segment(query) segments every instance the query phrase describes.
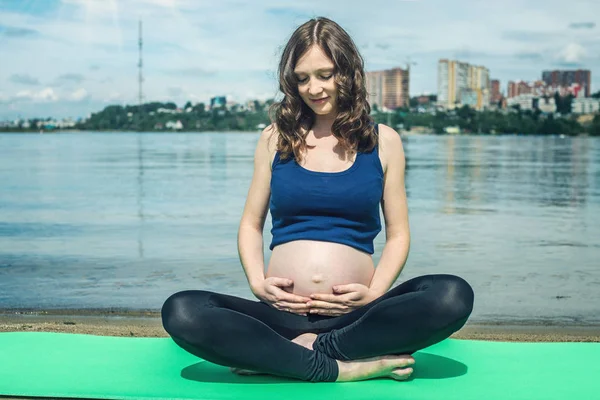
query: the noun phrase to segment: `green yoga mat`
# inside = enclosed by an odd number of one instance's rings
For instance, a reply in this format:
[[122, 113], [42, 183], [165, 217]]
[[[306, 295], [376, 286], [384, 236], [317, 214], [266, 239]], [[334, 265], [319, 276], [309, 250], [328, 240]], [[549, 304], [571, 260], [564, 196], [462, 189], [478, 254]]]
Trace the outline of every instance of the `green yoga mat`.
[[600, 398], [600, 343], [505, 343], [449, 339], [413, 354], [416, 361], [412, 380], [401, 382], [384, 379], [346, 383], [310, 383], [268, 376], [243, 377], [232, 374], [228, 369], [202, 360], [182, 350], [168, 338], [125, 338], [72, 334], [26, 332], [0, 333], [0, 395], [87, 398], [134, 399], [341, 399], [478, 399], [490, 400], [495, 399], [582, 399]]

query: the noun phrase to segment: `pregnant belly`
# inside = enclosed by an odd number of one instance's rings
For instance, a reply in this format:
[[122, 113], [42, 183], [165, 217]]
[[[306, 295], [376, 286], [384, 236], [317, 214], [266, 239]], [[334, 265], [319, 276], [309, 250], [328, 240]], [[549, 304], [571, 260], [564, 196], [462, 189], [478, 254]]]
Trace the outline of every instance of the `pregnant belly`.
[[285, 289], [289, 292], [300, 295], [307, 296], [314, 293], [332, 293], [332, 287], [336, 285], [358, 283], [369, 286], [374, 272], [374, 265], [370, 255], [346, 245], [328, 242], [304, 240], [297, 240], [274, 247], [269, 263], [266, 276], [291, 279], [294, 283], [293, 287]]

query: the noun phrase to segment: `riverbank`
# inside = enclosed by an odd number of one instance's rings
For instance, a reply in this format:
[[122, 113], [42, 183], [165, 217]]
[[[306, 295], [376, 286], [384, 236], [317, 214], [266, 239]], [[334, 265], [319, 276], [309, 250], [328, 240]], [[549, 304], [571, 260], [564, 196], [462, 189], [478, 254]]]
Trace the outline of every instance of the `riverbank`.
[[[33, 135], [44, 134], [48, 135], [55, 134], [64, 134], [68, 133], [77, 134], [92, 134], [96, 133], [109, 134], [147, 133], [158, 134], [179, 134], [183, 133], [190, 134], [237, 133], [242, 133], [259, 135], [262, 130], [237, 130], [215, 131], [181, 130], [153, 130], [145, 131], [123, 130], [100, 130], [86, 129], [82, 130], [76, 129], [57, 129], [45, 131], [36, 130], [8, 131], [0, 130], [0, 134], [26, 134]], [[410, 130], [397, 129], [398, 133], [402, 136], [498, 136], [559, 137], [597, 137], [585, 131], [574, 134], [548, 133], [520, 133], [516, 132], [504, 133], [494, 132], [490, 133], [472, 132], [461, 132], [455, 131], [447, 132], [437, 131], [424, 127], [414, 127]]]
[[[84, 310], [70, 310], [59, 314], [40, 311], [33, 313], [0, 313], [0, 332], [52, 332], [109, 336], [132, 337], [168, 337], [162, 326], [160, 315], [155, 312], [109, 312], [104, 314], [94, 311], [88, 313]], [[450, 337], [459, 339], [522, 342], [600, 342], [600, 326], [549, 325], [490, 323], [469, 323]]]

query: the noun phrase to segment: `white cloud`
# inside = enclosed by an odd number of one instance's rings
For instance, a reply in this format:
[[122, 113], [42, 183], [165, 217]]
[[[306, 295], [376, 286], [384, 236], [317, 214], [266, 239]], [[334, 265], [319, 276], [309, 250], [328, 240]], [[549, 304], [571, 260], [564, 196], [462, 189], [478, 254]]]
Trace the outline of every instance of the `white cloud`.
[[28, 100], [34, 102], [55, 102], [59, 100], [59, 98], [51, 87], [47, 87], [39, 91], [23, 90], [16, 93], [15, 99], [20, 100]]
[[103, 100], [104, 103], [110, 103], [119, 102], [123, 99], [123, 95], [119, 92], [115, 91], [113, 91], [109, 93]]
[[[40, 101], [41, 92], [21, 91], [23, 86], [9, 80], [10, 75], [32, 76], [55, 89], [44, 98], [69, 105], [61, 108], [85, 115], [110, 102], [137, 104], [138, 18], [143, 18], [144, 50], [144, 101], [207, 102], [213, 95], [229, 95], [240, 101], [260, 97], [271, 98], [277, 94], [276, 70], [282, 48], [294, 29], [309, 18], [322, 15], [332, 18], [348, 31], [359, 47], [369, 70], [403, 66], [409, 56], [415, 64], [412, 69], [411, 94], [436, 91], [438, 58], [465, 57], [470, 62], [487, 66], [493, 78], [502, 80], [539, 79], [542, 70], [568, 63], [577, 63], [592, 70], [593, 87], [599, 87], [600, 30], [596, 29], [571, 29], [570, 25], [588, 21], [590, 15], [600, 14], [600, 3], [556, 0], [547, 0], [542, 8], [535, 0], [507, 0], [499, 3], [468, 0], [440, 0], [392, 2], [385, 0], [372, 0], [367, 7], [351, 0], [298, 0], [290, 4], [274, 0], [257, 0], [252, 2], [179, 0], [62, 0], [59, 10], [50, 17], [16, 13], [0, 8], [0, 25], [35, 30], [37, 34], [12, 39], [0, 37], [0, 83], [7, 102], [20, 92], [19, 104], [25, 107], [25, 101]], [[59, 87], [59, 76], [83, 77]], [[72, 90], [85, 84], [85, 93]], [[90, 100], [71, 105], [75, 98]], [[17, 114], [0, 111], [0, 117]], [[44, 106], [41, 110], [45, 113], [51, 108]]]
[[73, 101], [80, 101], [85, 99], [89, 97], [89, 95], [87, 91], [83, 88], [79, 88], [71, 93], [68, 98]]
[[579, 63], [586, 57], [587, 53], [586, 49], [582, 46], [576, 43], [570, 43], [560, 50], [560, 51], [557, 55], [558, 60], [567, 63]]

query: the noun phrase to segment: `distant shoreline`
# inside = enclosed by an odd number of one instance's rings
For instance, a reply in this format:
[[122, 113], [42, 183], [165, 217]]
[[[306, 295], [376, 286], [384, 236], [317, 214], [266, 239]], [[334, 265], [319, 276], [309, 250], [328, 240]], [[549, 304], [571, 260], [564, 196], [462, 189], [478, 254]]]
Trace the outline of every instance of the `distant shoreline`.
[[[14, 310], [0, 310], [0, 333], [5, 332], [50, 332], [107, 336], [138, 337], [169, 337], [162, 325], [159, 311], [92, 310], [54, 310], [40, 311], [18, 314]], [[451, 336], [456, 339], [521, 342], [600, 342], [600, 325], [579, 326], [568, 324], [547, 325], [543, 324], [530, 324], [525, 321], [518, 323], [484, 323], [468, 321], [466, 326]]]
[[[49, 318], [81, 318], [85, 319], [96, 318], [134, 319], [139, 318], [160, 318], [161, 314], [159, 309], [138, 309], [122, 307], [96, 308], [55, 308], [49, 309], [28, 307], [30, 308], [0, 308], [0, 318], [46, 319]], [[475, 325], [492, 327], [503, 326], [516, 326], [546, 328], [574, 328], [597, 329], [600, 336], [600, 320], [586, 323], [579, 320], [575, 321], [565, 317], [561, 320], [552, 318], [489, 317], [484, 320], [471, 320]]]
[[56, 129], [57, 130], [44, 131], [41, 134], [39, 130], [33, 131], [4, 131], [0, 130], [0, 134], [37, 134], [35, 135], [44, 134], [69, 133], [76, 133], [80, 134], [85, 133], [112, 133], [116, 134], [125, 133], [142, 133], [165, 134], [194, 133], [200, 134], [207, 133], [245, 133], [260, 134], [260, 130], [249, 131], [243, 130], [214, 131], [197, 131], [193, 130], [165, 131], [136, 131], [122, 130], [124, 131], [116, 130], [86, 130], [66, 129], [62, 130]]
[[[75, 134], [96, 133], [125, 134], [137, 133], [150, 134], [174, 134], [187, 133], [196, 134], [235, 133], [260, 134], [261, 130], [255, 130], [251, 131], [243, 130], [211, 131], [180, 130], [176, 131], [130, 131], [108, 130], [84, 130], [66, 129], [64, 130], [59, 130], [43, 131], [43, 134], [38, 131], [4, 131], [0, 130], [0, 134], [12, 134], [10, 135], [25, 134], [35, 135], [44, 134], [59, 134], [71, 133]], [[586, 132], [573, 135], [562, 134], [558, 133], [554, 134], [526, 133], [479, 133], [475, 132], [447, 133], [439, 133], [431, 131], [397, 131], [402, 136], [492, 136], [516, 136], [539, 137], [595, 137]]]

